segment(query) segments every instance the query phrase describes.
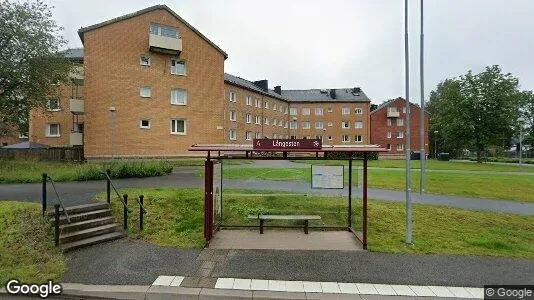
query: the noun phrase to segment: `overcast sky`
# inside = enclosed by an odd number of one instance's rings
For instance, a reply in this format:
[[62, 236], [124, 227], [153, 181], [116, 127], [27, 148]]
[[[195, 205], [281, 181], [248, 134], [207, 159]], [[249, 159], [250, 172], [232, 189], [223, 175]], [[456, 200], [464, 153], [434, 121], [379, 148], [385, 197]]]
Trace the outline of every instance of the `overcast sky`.
[[[54, 7], [54, 19], [62, 26], [70, 47], [81, 47], [77, 29], [136, 11], [155, 4], [165, 4], [229, 54], [224, 71], [250, 80], [268, 79], [270, 87], [281, 85], [283, 89], [332, 88], [360, 86], [375, 104], [405, 94], [404, 69], [404, 1], [400, 0], [272, 0], [268, 1], [242, 0], [90, 0], [48, 0]], [[534, 0], [425, 0], [425, 98], [443, 79], [463, 75], [469, 70], [480, 72], [485, 66], [497, 64], [520, 79], [521, 89], [534, 90]], [[410, 0], [409, 14], [410, 68], [410, 101], [420, 103], [419, 69], [420, 1]]]

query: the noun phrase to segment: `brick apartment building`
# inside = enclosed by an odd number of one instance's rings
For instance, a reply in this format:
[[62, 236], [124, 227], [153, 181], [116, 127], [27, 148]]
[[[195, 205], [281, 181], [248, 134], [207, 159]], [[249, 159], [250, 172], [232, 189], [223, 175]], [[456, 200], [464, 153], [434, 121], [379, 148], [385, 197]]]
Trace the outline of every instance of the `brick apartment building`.
[[[385, 102], [370, 113], [371, 127], [371, 143], [379, 145], [388, 149], [387, 153], [381, 154], [381, 156], [405, 156], [406, 114], [406, 101], [402, 98], [397, 98]], [[410, 103], [411, 151], [419, 151], [421, 146], [420, 139], [420, 120], [421, 108], [417, 105]], [[429, 149], [428, 140], [429, 114], [425, 111], [425, 152], [428, 153]]]
[[267, 80], [251, 81], [224, 73], [224, 61], [228, 57], [226, 53], [165, 5], [157, 5], [134, 13], [80, 29], [78, 33], [85, 48], [70, 50], [65, 57], [83, 64], [83, 71], [76, 74], [71, 85], [62, 87], [57, 101], [52, 100], [47, 109], [32, 111], [30, 118], [30, 140], [53, 146], [83, 146], [86, 158], [119, 157], [160, 157], [190, 155], [187, 150], [190, 145], [197, 143], [221, 144], [226, 143], [250, 144], [254, 138], [322, 138], [325, 144], [370, 144], [370, 100], [360, 88], [296, 90], [282, 90], [279, 85], [270, 90]]

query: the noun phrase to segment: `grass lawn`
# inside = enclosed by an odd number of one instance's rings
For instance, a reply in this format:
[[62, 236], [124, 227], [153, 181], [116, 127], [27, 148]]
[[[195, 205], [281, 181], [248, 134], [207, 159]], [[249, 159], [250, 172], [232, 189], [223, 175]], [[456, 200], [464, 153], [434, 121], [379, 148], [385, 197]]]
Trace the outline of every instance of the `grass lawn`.
[[[534, 202], [534, 176], [527, 175], [491, 174], [453, 173], [427, 172], [427, 192], [435, 194], [452, 195], [480, 198], [489, 198], [530, 202]], [[227, 168], [223, 170], [225, 179], [248, 179], [252, 178], [266, 180], [292, 180], [310, 182], [311, 178], [310, 168], [287, 169], [277, 168]], [[368, 173], [369, 187], [400, 190], [405, 189], [405, 172], [396, 170], [370, 169]], [[419, 191], [420, 172], [415, 169], [412, 173], [412, 190]], [[358, 177], [359, 185], [362, 185], [362, 171], [360, 167]], [[356, 175], [354, 171], [353, 176], [353, 184], [356, 185]], [[347, 170], [345, 179], [348, 183]]]
[[[392, 203], [371, 200], [369, 204], [369, 250], [377, 252], [402, 253], [422, 253], [500, 256], [534, 258], [534, 217], [471, 211], [445, 207], [424, 205], [414, 205], [414, 246], [404, 245], [404, 204]], [[160, 188], [162, 189], [127, 189], [123, 191], [131, 195], [145, 194], [145, 206], [147, 210], [145, 229], [141, 234], [138, 229], [138, 208], [135, 201], [129, 201], [129, 206], [132, 211], [130, 218], [130, 235], [161, 245], [178, 247], [195, 248], [203, 247], [203, 190], [196, 189]], [[342, 197], [331, 197], [284, 195], [275, 191], [225, 190], [223, 206], [224, 224], [257, 224], [245, 218], [250, 213], [275, 213], [320, 214], [323, 220], [310, 222], [316, 226], [346, 226], [347, 212], [347, 199]], [[354, 226], [357, 230], [362, 227], [358, 217], [361, 213], [360, 200], [355, 199], [353, 208]], [[121, 220], [122, 212], [119, 201], [115, 198], [112, 204], [115, 215]]]
[[65, 259], [60, 250], [54, 246], [54, 239], [52, 230], [49, 223], [42, 217], [39, 204], [22, 202], [8, 201], [0, 201], [0, 285], [3, 287], [8, 280], [15, 278], [27, 283], [36, 283], [59, 279], [65, 270]]
[[[429, 170], [455, 170], [478, 171], [510, 172], [523, 172], [534, 173], [534, 167], [525, 165], [520, 170], [518, 166], [506, 165], [499, 165], [484, 163], [480, 164], [471, 162], [448, 161], [426, 160], [426, 168]], [[393, 168], [406, 168], [405, 160], [368, 160], [368, 167]], [[296, 160], [293, 162], [301, 163], [305, 163], [319, 165], [348, 165], [348, 161], [324, 160]], [[412, 160], [412, 169], [420, 169], [420, 161], [416, 160]], [[353, 165], [362, 166], [362, 161], [358, 160], [354, 160]]]

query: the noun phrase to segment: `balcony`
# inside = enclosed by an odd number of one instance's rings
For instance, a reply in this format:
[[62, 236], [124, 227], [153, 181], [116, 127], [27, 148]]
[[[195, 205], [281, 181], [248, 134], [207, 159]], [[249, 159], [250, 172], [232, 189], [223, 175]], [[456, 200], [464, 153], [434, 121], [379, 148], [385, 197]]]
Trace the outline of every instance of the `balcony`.
[[71, 113], [79, 115], [83, 115], [84, 113], [84, 100], [80, 99], [70, 99], [70, 109]]
[[396, 118], [400, 117], [400, 112], [395, 109], [396, 110], [392, 110], [388, 109], [387, 114], [387, 118]]
[[70, 146], [79, 146], [83, 145], [83, 133], [79, 132], [71, 132], [70, 135]]
[[180, 38], [171, 37], [159, 35], [157, 34], [149, 33], [149, 46], [151, 51], [174, 55], [179, 55], [182, 50], [182, 39]]

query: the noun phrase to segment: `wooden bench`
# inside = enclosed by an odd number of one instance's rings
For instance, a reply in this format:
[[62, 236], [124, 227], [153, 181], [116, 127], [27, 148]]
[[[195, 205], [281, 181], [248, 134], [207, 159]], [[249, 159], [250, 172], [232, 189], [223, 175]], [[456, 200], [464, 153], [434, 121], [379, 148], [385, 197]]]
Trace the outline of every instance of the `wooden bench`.
[[263, 234], [263, 230], [264, 224], [266, 220], [304, 220], [304, 230], [305, 234], [308, 234], [309, 220], [320, 220], [321, 218], [320, 216], [316, 215], [250, 215], [249, 214], [248, 219], [258, 219], [260, 222], [260, 234]]

